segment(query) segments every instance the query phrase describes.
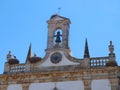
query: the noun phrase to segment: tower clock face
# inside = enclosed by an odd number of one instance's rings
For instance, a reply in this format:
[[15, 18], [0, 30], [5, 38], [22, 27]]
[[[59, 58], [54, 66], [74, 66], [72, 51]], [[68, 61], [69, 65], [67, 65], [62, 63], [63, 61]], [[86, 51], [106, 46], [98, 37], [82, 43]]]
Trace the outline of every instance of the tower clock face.
[[51, 55], [51, 62], [55, 64], [59, 63], [61, 61], [62, 57], [62, 55], [58, 52], [54, 53]]

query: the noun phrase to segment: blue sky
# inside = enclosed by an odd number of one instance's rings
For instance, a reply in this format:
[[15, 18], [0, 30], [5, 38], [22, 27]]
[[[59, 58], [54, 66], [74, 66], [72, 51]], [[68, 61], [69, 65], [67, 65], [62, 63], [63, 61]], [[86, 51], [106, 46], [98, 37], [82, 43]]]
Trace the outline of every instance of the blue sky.
[[28, 49], [30, 43], [32, 43], [32, 49], [33, 53], [32, 54], [36, 53], [38, 55], [36, 56], [44, 57], [47, 41], [47, 25], [46, 21], [51, 17], [51, 15], [58, 13], [58, 8], [60, 7], [61, 8], [60, 15], [68, 18], [71, 20], [70, 33], [70, 48], [74, 57], [81, 58], [83, 58], [84, 48], [85, 42], [85, 38], [88, 38], [89, 49], [91, 58], [92, 57], [96, 57], [107, 56], [109, 52], [108, 49], [109, 41], [112, 40], [115, 47], [116, 59], [120, 66], [120, 62], [120, 31], [120, 0], [63, 0], [12, 0], [0, 0], [0, 34], [1, 32], [0, 39], [0, 73], [2, 73], [3, 72], [4, 64], [6, 61], [6, 55], [10, 49], [12, 53], [12, 54], [16, 56], [20, 61], [22, 63], [26, 62], [25, 61]]

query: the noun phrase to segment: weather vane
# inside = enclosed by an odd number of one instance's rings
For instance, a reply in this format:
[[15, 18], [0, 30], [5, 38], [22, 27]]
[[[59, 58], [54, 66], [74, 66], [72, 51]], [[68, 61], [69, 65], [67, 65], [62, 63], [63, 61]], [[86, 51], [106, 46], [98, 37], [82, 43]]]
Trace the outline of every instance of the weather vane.
[[58, 15], [60, 15], [60, 12], [61, 8], [58, 8]]

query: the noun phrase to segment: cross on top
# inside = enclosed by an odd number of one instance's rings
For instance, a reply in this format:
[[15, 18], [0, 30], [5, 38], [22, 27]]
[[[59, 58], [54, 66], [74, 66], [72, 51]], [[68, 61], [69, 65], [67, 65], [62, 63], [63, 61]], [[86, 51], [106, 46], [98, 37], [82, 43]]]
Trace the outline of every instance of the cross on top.
[[58, 13], [60, 16], [60, 12], [61, 8], [58, 8]]

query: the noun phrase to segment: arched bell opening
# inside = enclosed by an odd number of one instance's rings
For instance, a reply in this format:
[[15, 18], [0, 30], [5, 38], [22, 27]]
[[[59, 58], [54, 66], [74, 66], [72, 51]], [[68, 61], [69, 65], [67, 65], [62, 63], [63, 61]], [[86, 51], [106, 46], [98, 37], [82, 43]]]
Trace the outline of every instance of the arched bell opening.
[[53, 43], [54, 41], [54, 46], [60, 46], [62, 43], [62, 38], [63, 40], [62, 35], [62, 30], [61, 29], [57, 29], [54, 33], [54, 39]]

